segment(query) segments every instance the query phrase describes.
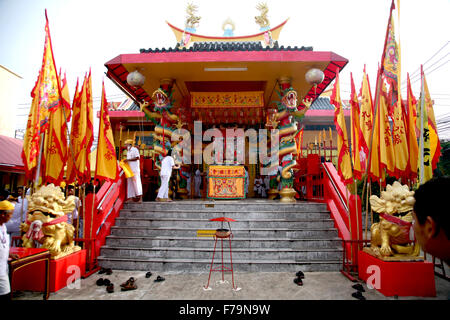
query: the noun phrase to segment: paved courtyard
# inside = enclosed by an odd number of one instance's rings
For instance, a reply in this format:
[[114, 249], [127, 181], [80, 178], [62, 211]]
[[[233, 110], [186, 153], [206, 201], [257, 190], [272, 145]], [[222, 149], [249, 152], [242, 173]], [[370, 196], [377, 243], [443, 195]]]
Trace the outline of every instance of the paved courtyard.
[[[293, 282], [296, 274], [288, 273], [234, 273], [235, 285], [241, 290], [233, 291], [231, 283], [231, 274], [225, 274], [225, 279], [228, 283], [220, 283], [221, 273], [213, 272], [210, 283], [211, 290], [206, 291], [202, 288], [208, 282], [208, 273], [189, 274], [185, 273], [162, 273], [154, 272], [150, 278], [145, 278], [145, 271], [127, 271], [113, 270], [112, 274], [108, 276], [104, 274], [94, 274], [87, 278], [79, 280], [79, 288], [64, 288], [57, 292], [50, 294], [50, 300], [200, 300], [358, 300], [351, 295], [357, 291], [351, 287], [355, 284], [339, 272], [307, 272], [303, 281], [303, 286], [299, 286]], [[368, 300], [413, 300], [417, 299], [432, 300], [448, 300], [450, 296], [450, 282], [436, 276], [436, 297], [432, 298], [426, 297], [386, 297], [374, 289], [368, 289], [366, 284], [362, 283], [365, 290], [362, 295]], [[42, 300], [42, 294], [34, 292], [18, 292], [13, 300]], [[132, 276], [136, 278], [137, 290], [123, 292], [120, 289], [120, 284]], [[108, 279], [114, 284], [116, 290], [112, 293], [106, 293], [106, 286], [97, 286], [96, 282], [99, 278]], [[166, 279], [162, 282], [153, 282], [158, 275]]]

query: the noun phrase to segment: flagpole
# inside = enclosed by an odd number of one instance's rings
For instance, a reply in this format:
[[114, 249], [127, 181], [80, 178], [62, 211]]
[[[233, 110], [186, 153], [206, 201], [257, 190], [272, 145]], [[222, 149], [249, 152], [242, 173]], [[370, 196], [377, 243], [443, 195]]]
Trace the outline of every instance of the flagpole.
[[366, 170], [365, 171], [365, 176], [362, 195], [364, 195], [367, 178], [367, 173], [371, 165], [371, 159], [372, 149], [374, 130], [375, 123], [379, 105], [382, 77], [382, 73], [384, 69], [385, 52], [386, 50], [388, 34], [389, 34], [389, 28], [392, 16], [392, 12], [395, 7], [394, 0], [392, 0], [390, 9], [390, 13], [387, 26], [384, 45], [381, 61], [381, 65], [378, 71], [376, 88], [375, 101], [375, 105], [372, 123], [372, 129], [369, 147], [369, 153]]
[[421, 65], [421, 86], [420, 109], [420, 117], [419, 115], [420, 122], [420, 126], [419, 147], [419, 175], [418, 177], [419, 185], [423, 183], [424, 177], [424, 136], [423, 138], [424, 129], [423, 122], [425, 105], [425, 101], [423, 74], [423, 65]]
[[366, 194], [366, 208], [365, 225], [365, 235], [364, 239], [367, 240], [368, 238], [367, 239], [368, 223], [368, 204], [369, 194], [369, 190], [370, 186], [368, 181], [367, 183], [368, 187], [366, 188], [368, 188], [368, 192]]
[[35, 187], [37, 188], [39, 184], [40, 173], [41, 169], [42, 159], [43, 146], [44, 146], [45, 133], [43, 132], [41, 135], [40, 148], [38, 162], [36, 171], [35, 182]]

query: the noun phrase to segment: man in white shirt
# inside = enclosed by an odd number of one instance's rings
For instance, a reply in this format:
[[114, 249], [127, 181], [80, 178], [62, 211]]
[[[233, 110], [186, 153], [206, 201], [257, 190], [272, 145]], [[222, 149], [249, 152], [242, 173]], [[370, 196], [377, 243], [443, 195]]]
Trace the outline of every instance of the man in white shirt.
[[6, 223], [9, 221], [13, 214], [14, 206], [13, 204], [6, 200], [0, 202], [0, 301], [6, 301], [10, 300], [10, 285], [8, 271], [8, 257], [15, 259], [19, 258], [14, 254], [10, 254], [9, 250], [10, 246], [10, 240], [7, 231]]
[[173, 200], [169, 199], [168, 193], [169, 189], [169, 183], [173, 168], [175, 169], [179, 169], [181, 165], [176, 165], [174, 160], [173, 157], [168, 154], [162, 159], [161, 164], [161, 169], [160, 173], [161, 183], [156, 200], [157, 201], [166, 201], [170, 202]]
[[140, 160], [139, 162], [140, 157], [139, 150], [133, 146], [134, 141], [131, 139], [125, 140], [125, 145], [127, 149], [127, 158], [123, 161], [129, 165], [133, 173], [133, 177], [127, 178], [127, 202], [131, 199], [137, 202], [142, 202], [142, 184], [140, 174]]

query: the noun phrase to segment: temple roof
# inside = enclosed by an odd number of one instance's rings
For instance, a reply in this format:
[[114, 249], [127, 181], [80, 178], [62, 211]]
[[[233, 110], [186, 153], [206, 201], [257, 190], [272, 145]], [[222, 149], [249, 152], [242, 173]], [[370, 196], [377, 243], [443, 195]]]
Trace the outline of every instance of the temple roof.
[[307, 47], [303, 46], [299, 47], [295, 46], [293, 47], [289, 46], [285, 47], [282, 44], [280, 47], [278, 41], [275, 41], [273, 47], [265, 46], [264, 47], [260, 41], [246, 41], [242, 42], [197, 42], [193, 43], [191, 47], [188, 48], [180, 46], [178, 43], [174, 48], [170, 47], [171, 48], [140, 49], [140, 53], [177, 52], [210, 52], [233, 51], [313, 51], [313, 47]]

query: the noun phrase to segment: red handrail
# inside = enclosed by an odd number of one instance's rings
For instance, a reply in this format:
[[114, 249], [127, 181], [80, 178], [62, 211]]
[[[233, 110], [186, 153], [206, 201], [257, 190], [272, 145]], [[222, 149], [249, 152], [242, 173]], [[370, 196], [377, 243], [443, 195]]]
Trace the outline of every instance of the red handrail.
[[97, 258], [100, 253], [100, 248], [106, 243], [106, 237], [110, 234], [111, 228], [115, 224], [115, 220], [118, 216], [125, 200], [126, 196], [126, 178], [121, 169], [119, 176], [116, 181], [111, 182], [107, 181], [102, 185], [100, 189], [95, 195], [91, 193], [86, 196], [85, 205], [85, 238], [92, 242], [93, 242], [92, 251], [88, 246], [88, 257], [87, 257], [89, 269], [91, 270], [97, 267]]
[[[329, 162], [320, 163], [320, 160], [312, 158], [309, 154], [308, 159], [308, 166], [307, 171], [315, 172], [312, 174], [306, 174], [306, 199], [310, 201], [319, 202], [325, 202], [338, 231], [338, 235], [343, 241], [343, 245], [345, 246], [346, 258], [351, 261], [353, 266], [357, 266], [357, 252], [361, 249], [360, 240], [362, 240], [361, 203], [359, 196], [350, 194], [346, 186], [343, 184], [333, 163]], [[318, 197], [312, 190], [321, 190], [322, 194]]]

